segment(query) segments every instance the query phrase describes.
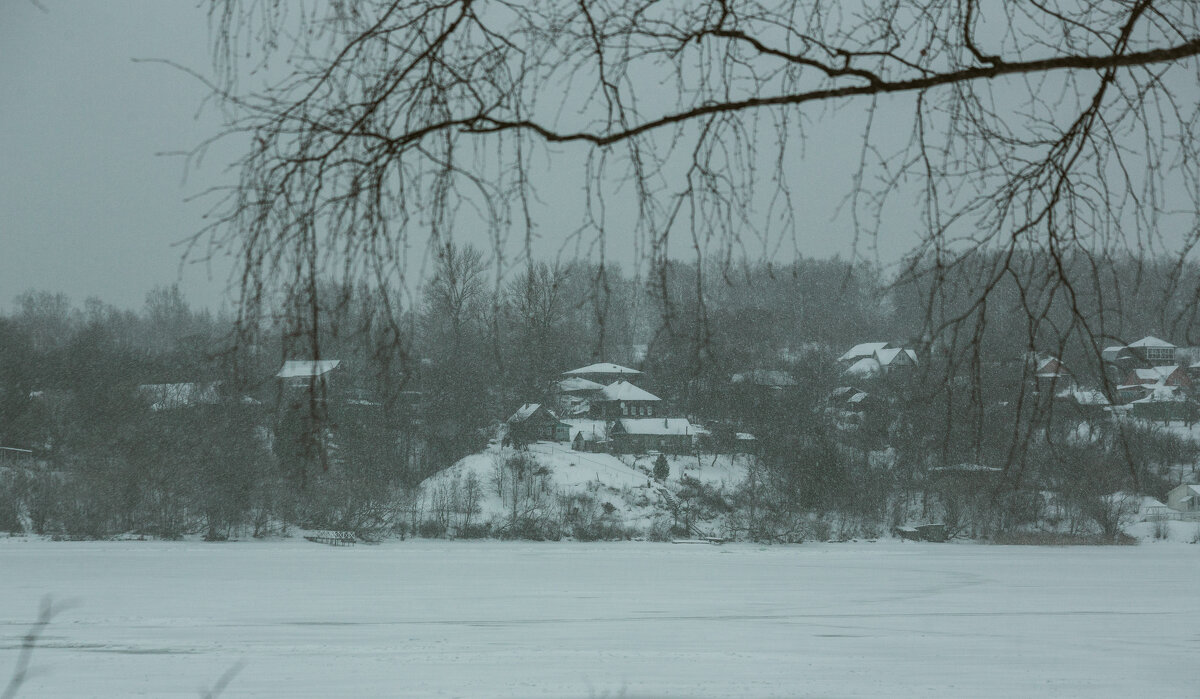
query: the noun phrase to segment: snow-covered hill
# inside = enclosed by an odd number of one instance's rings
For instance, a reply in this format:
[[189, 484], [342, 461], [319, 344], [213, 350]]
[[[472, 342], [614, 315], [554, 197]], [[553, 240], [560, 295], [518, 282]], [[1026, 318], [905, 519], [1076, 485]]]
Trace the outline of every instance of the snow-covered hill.
[[[573, 524], [609, 531], [600, 537], [660, 535], [677, 522], [680, 503], [677, 497], [686, 479], [729, 492], [745, 480], [748, 456], [738, 455], [666, 456], [671, 475], [662, 483], [651, 476], [658, 454], [635, 456], [574, 451], [566, 443], [536, 442], [523, 449], [502, 446], [497, 440], [480, 453], [469, 455], [449, 468], [427, 479], [422, 485], [425, 506], [450, 532], [473, 528], [476, 533], [502, 534], [521, 518], [565, 524], [564, 534], [570, 535]], [[696, 523], [702, 527], [713, 528], [718, 523]]]

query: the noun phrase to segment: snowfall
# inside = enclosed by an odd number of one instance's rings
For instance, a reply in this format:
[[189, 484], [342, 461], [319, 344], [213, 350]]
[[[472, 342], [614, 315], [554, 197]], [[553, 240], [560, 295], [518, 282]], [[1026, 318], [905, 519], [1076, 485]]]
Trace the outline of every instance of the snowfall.
[[8, 680], [43, 598], [59, 609], [35, 642], [31, 674], [18, 696], [199, 696], [228, 680], [221, 696], [706, 697], [805, 696], [828, 697], [1095, 697], [1198, 696], [1195, 662], [1200, 655], [1200, 545], [1166, 541], [1119, 547], [1045, 547], [892, 541], [778, 546], [613, 542], [609, 543], [392, 540], [376, 545], [332, 547], [297, 539], [232, 542], [53, 542], [31, 537], [0, 539], [0, 687]]

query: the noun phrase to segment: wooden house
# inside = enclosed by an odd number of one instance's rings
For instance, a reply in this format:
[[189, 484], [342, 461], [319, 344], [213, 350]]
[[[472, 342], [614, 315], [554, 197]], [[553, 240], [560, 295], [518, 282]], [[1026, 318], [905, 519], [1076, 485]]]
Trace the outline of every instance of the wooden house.
[[[1186, 371], [1176, 365], [1132, 369], [1125, 377], [1117, 388], [1119, 396], [1123, 402], [1129, 403], [1149, 397], [1159, 388], [1176, 389], [1181, 389], [1185, 392], [1192, 387], [1192, 382]], [[1159, 398], [1166, 399], [1165, 394]]]
[[279, 380], [281, 388], [286, 392], [306, 391], [313, 387], [322, 395], [334, 385], [341, 362], [341, 360], [325, 360], [287, 360], [274, 377]]
[[619, 453], [643, 454], [652, 450], [676, 454], [692, 452], [693, 442], [702, 430], [691, 424], [686, 418], [637, 418], [616, 420], [609, 430], [612, 451]]
[[868, 356], [862, 357], [854, 361], [843, 371], [843, 375], [865, 379], [885, 375], [891, 372], [913, 368], [918, 364], [916, 352], [910, 349], [891, 347], [883, 347], [877, 349]]
[[1200, 485], [1194, 484], [1182, 484], [1168, 491], [1166, 505], [1171, 509], [1177, 512], [1192, 513], [1200, 514]]
[[1176, 363], [1176, 345], [1153, 336], [1147, 336], [1126, 346], [1127, 351], [1149, 366], [1170, 366]]
[[1055, 392], [1072, 388], [1074, 381], [1071, 373], [1058, 357], [1048, 356], [1037, 357], [1033, 368], [1035, 388], [1038, 392]]
[[534, 403], [523, 404], [507, 421], [508, 429], [508, 440], [514, 443], [526, 443], [538, 441], [570, 442], [570, 426], [560, 421], [554, 413], [540, 404]]
[[1153, 336], [1148, 336], [1127, 345], [1115, 345], [1104, 348], [1101, 354], [1111, 381], [1120, 381], [1134, 369], [1176, 365], [1177, 361], [1176, 354], [1178, 348], [1173, 344]]
[[858, 344], [838, 357], [837, 361], [847, 367], [853, 365], [863, 359], [872, 358], [877, 350], [893, 348], [891, 342], [868, 342]]
[[622, 379], [604, 387], [590, 402], [591, 415], [593, 418], [608, 419], [655, 417], [663, 414], [662, 402], [660, 398]]

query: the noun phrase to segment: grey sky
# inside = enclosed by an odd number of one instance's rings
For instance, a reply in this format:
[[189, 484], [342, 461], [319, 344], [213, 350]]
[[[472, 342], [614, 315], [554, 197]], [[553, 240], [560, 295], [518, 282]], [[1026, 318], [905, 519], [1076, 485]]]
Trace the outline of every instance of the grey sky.
[[[135, 58], [166, 58], [204, 72], [209, 68], [207, 11], [191, 3], [142, 0], [42, 2], [45, 12], [32, 2], [17, 0], [0, 4], [0, 95], [0, 240], [0, 308], [11, 308], [13, 297], [29, 288], [63, 291], [78, 302], [91, 295], [128, 309], [140, 306], [146, 292], [156, 285], [178, 282], [194, 304], [219, 307], [230, 268], [226, 261], [180, 268], [180, 241], [203, 226], [203, 203], [184, 201], [222, 179], [223, 165], [236, 154], [229, 148], [211, 154], [199, 172], [191, 172], [185, 185], [183, 160], [160, 154], [188, 149], [219, 130], [220, 122], [213, 110], [199, 111], [205, 93], [201, 85], [165, 65], [133, 62]], [[844, 154], [827, 138], [810, 138], [801, 181], [803, 205], [815, 225], [797, 234], [805, 255], [825, 256], [849, 250], [843, 224], [832, 230], [828, 223], [847, 177]], [[553, 178], [545, 220], [540, 227], [548, 250], [559, 248], [554, 233], [578, 225], [563, 197], [555, 196]], [[632, 252], [619, 242], [608, 253], [618, 261], [632, 261]]]
[[11, 308], [12, 298], [29, 287], [65, 292], [78, 302], [91, 295], [123, 307], [139, 308], [148, 289], [179, 280], [187, 296], [200, 305], [218, 306], [227, 271], [214, 268], [212, 281], [201, 266], [179, 270], [180, 248], [171, 246], [201, 226], [202, 206], [184, 203], [185, 197], [216, 181], [219, 163], [213, 161], [184, 187], [182, 160], [155, 154], [187, 148], [215, 130], [219, 123], [214, 117], [195, 120], [204, 93], [201, 87], [166, 66], [133, 62], [132, 58], [165, 57], [203, 69], [208, 65], [206, 12], [190, 3], [139, 1], [42, 3], [46, 11], [24, 0], [0, 3], [0, 123], [0, 307]]

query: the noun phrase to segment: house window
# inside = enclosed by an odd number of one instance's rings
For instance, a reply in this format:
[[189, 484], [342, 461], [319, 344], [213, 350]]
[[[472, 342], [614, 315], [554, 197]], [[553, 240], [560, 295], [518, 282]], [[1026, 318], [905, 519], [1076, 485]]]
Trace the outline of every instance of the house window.
[[629, 416], [629, 406], [623, 402], [620, 405], [622, 415]]
[[1146, 358], [1151, 361], [1171, 361], [1174, 357], [1174, 348], [1166, 348], [1152, 347], [1146, 349]]
[[653, 410], [652, 406], [647, 406], [646, 409], [646, 414], [649, 416], [653, 416]]

